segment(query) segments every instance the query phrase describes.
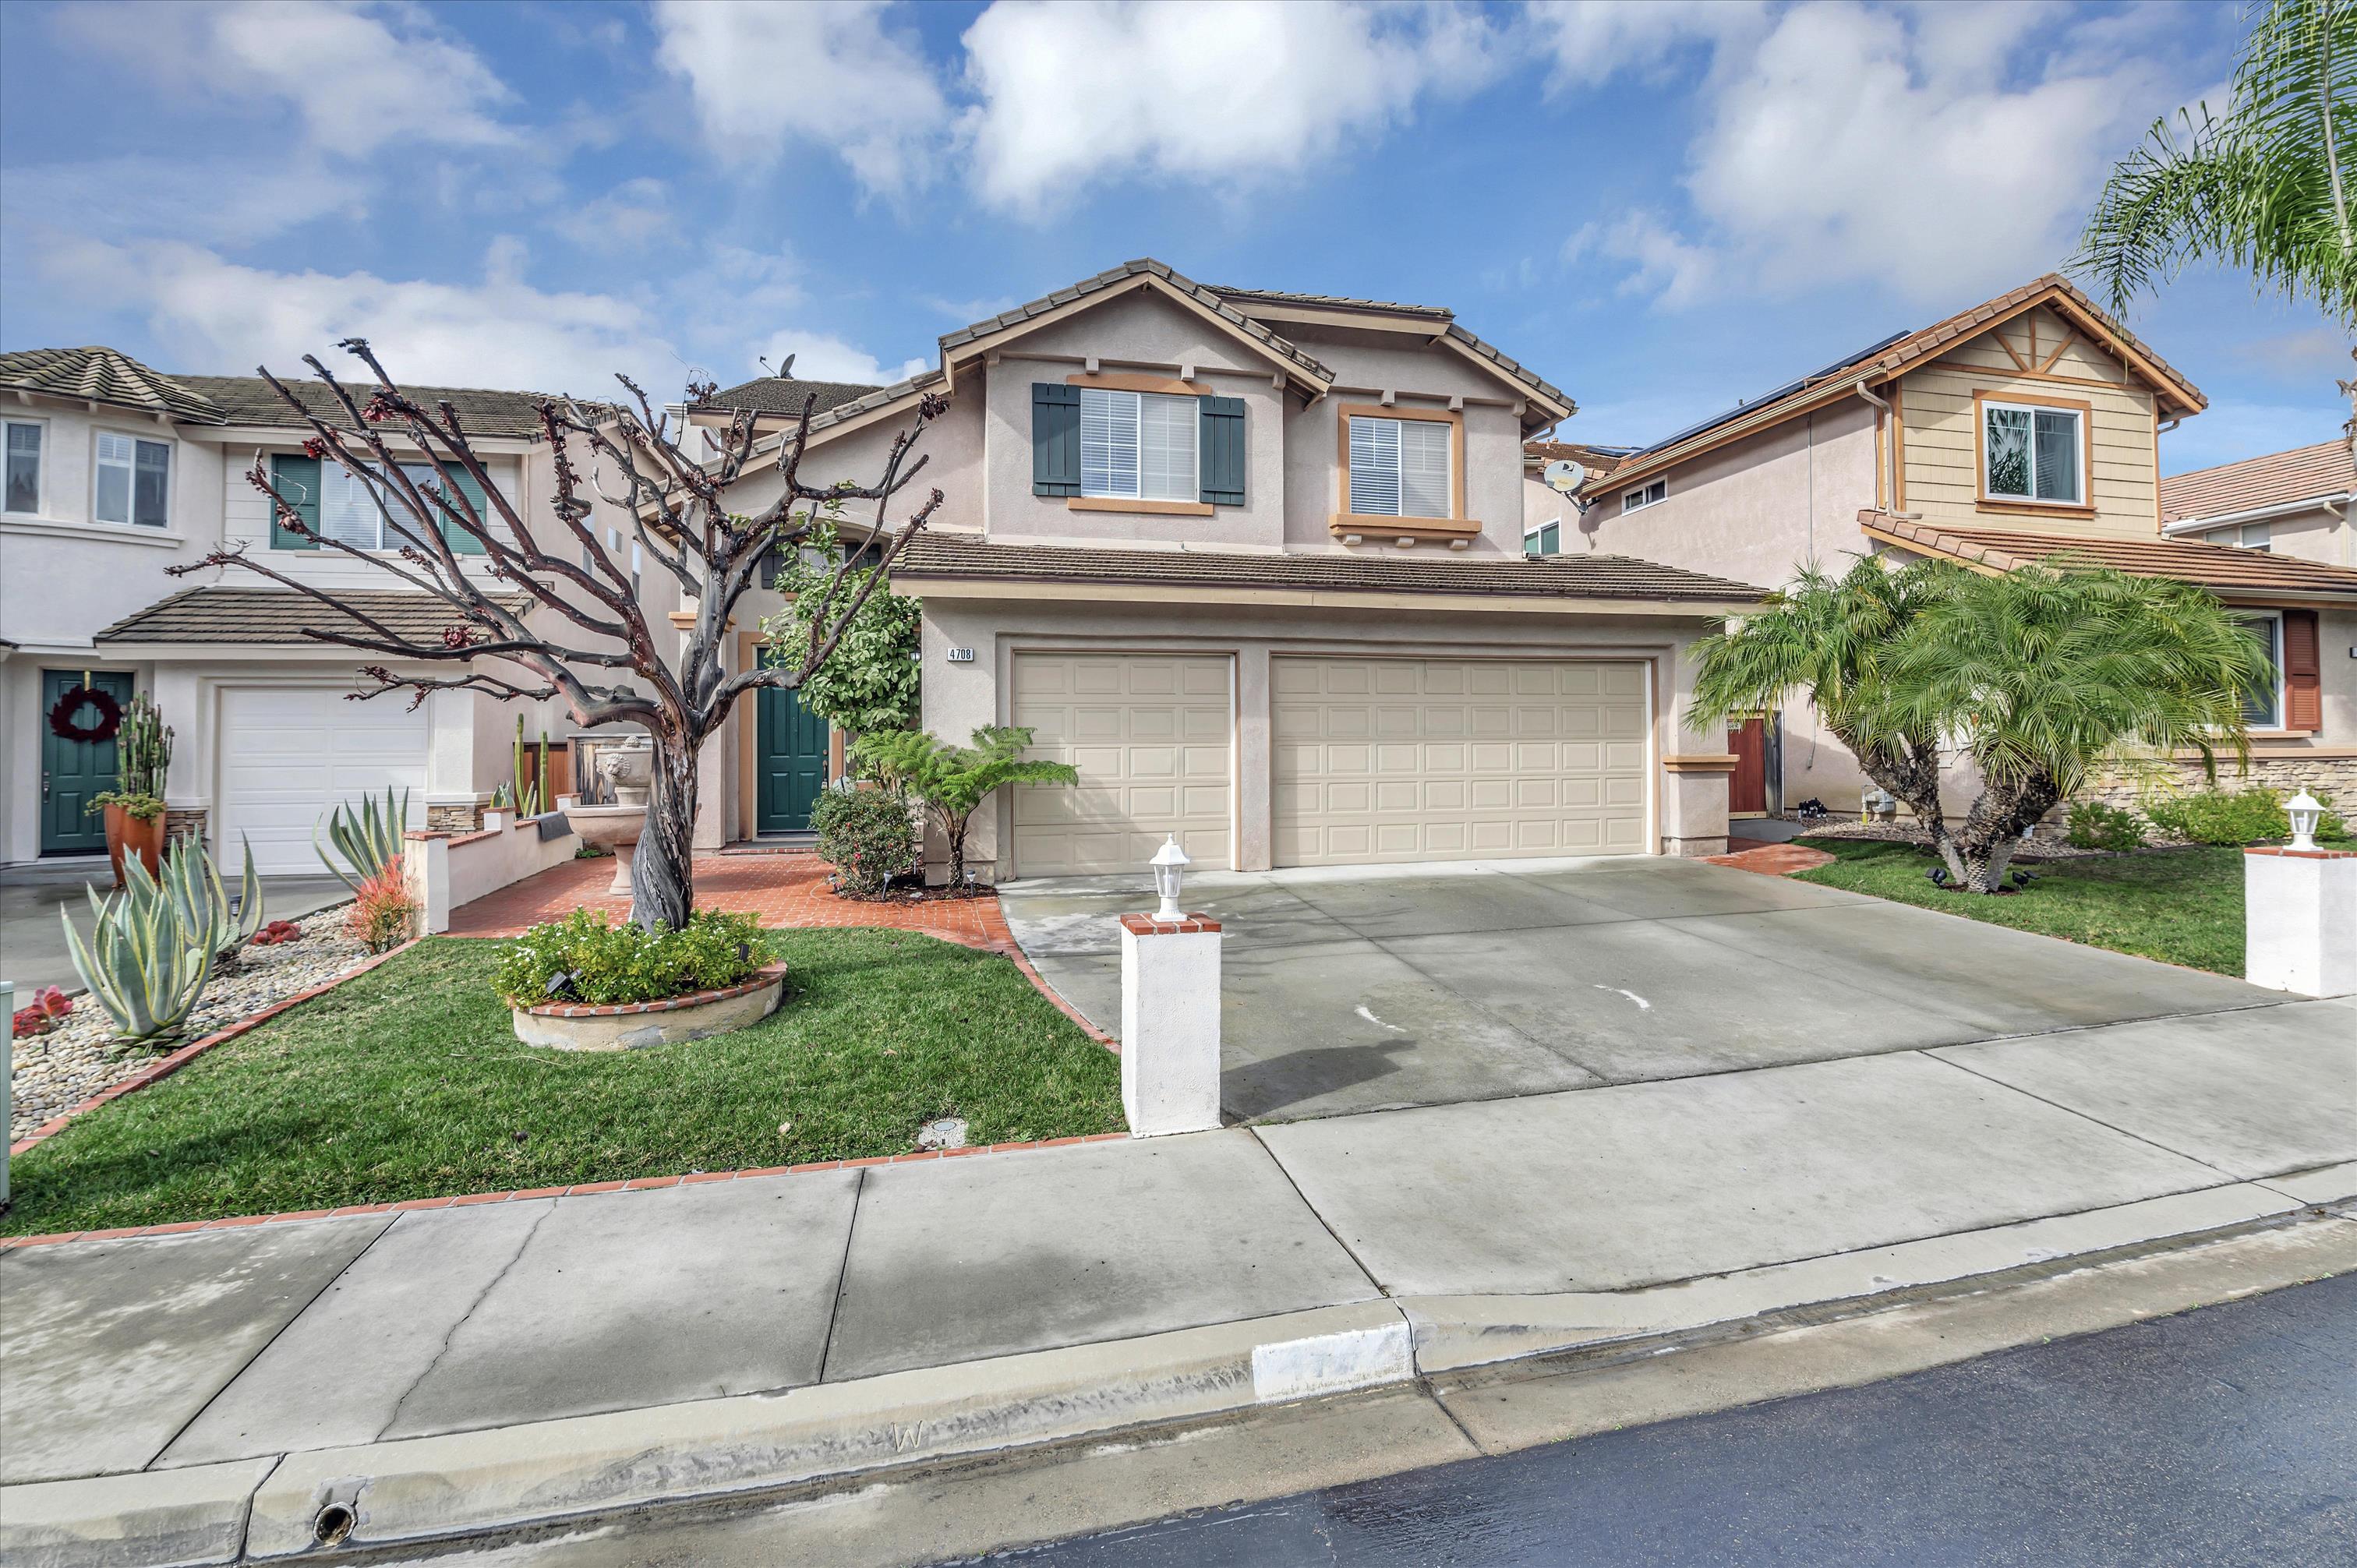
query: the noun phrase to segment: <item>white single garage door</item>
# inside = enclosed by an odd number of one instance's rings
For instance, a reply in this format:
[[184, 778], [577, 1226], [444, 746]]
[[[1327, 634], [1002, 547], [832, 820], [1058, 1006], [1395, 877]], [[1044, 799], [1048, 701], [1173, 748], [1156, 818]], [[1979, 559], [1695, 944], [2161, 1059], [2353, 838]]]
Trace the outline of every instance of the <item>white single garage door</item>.
[[1634, 661], [1283, 658], [1273, 660], [1274, 857], [1277, 866], [1645, 852], [1647, 704], [1644, 666]]
[[406, 699], [396, 693], [364, 703], [347, 701], [340, 687], [225, 688], [221, 694], [220, 787], [216, 808], [224, 878], [233, 878], [242, 867], [240, 834], [251, 843], [257, 870], [265, 875], [327, 875], [314, 846], [313, 831], [336, 802], [409, 790], [410, 827], [423, 826], [428, 741], [427, 713], [406, 711]]
[[1019, 876], [1139, 871], [1173, 832], [1198, 869], [1231, 865], [1232, 759], [1232, 661], [1225, 656], [1018, 653], [1013, 660], [1012, 723], [1035, 731], [1032, 755], [1071, 763], [1081, 773], [1078, 787], [1017, 785], [1013, 789], [1014, 873]]

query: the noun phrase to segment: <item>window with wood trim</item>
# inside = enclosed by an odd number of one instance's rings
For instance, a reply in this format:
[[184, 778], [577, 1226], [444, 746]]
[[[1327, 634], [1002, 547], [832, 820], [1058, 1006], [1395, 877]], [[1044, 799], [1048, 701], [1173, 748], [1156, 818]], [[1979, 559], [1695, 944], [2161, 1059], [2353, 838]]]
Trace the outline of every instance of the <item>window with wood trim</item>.
[[1983, 490], [1989, 499], [2083, 505], [2087, 501], [2083, 464], [2085, 413], [2076, 409], [1985, 401], [1982, 405]]
[[1200, 409], [1200, 398], [1083, 386], [1080, 390], [1081, 495], [1084, 497], [1197, 502], [1201, 490], [1198, 463]]
[[1448, 423], [1351, 415], [1349, 432], [1349, 511], [1357, 515], [1446, 519], [1451, 515], [1451, 454], [1453, 426]]
[[1643, 486], [1625, 491], [1621, 498], [1621, 508], [1623, 515], [1647, 507], [1659, 504], [1666, 499], [1666, 477], [1657, 478]]

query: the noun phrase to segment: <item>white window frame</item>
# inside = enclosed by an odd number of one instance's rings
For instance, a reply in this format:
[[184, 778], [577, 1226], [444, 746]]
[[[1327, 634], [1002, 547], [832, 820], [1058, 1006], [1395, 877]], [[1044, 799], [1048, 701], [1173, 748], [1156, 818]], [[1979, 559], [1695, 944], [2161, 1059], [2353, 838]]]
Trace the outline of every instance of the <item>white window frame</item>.
[[[1407, 521], [1442, 521], [1458, 520], [1458, 429], [1454, 420], [1400, 417], [1389, 414], [1345, 413], [1343, 502], [1349, 515], [1394, 517]], [[1405, 457], [1405, 432], [1410, 424], [1441, 431], [1443, 464], [1439, 511], [1419, 512], [1407, 510], [1407, 484]], [[1354, 460], [1358, 443], [1351, 439], [1353, 426], [1362, 424], [1390, 428], [1393, 466], [1388, 478], [1394, 488], [1394, 505], [1390, 510], [1370, 511], [1358, 505], [1356, 477], [1362, 471]]]
[[54, 456], [51, 424], [48, 418], [11, 416], [0, 421], [0, 461], [5, 461], [7, 427], [27, 426], [37, 430], [39, 437], [39, 454], [36, 478], [34, 508], [29, 512], [7, 508], [5, 467], [0, 467], [0, 516], [41, 518], [48, 516], [49, 480]]
[[[177, 440], [131, 428], [92, 425], [91, 438], [89, 510], [90, 520], [100, 526], [135, 531], [143, 536], [165, 535], [172, 532], [178, 470]], [[100, 491], [99, 476], [102, 466], [100, 452], [103, 436], [116, 435], [131, 442], [133, 447], [127, 482], [125, 517], [119, 521], [100, 517], [98, 510]], [[166, 452], [163, 519], [156, 524], [137, 523], [138, 448], [143, 444], [162, 446]]]
[[[346, 539], [345, 545], [374, 554], [397, 554], [406, 542], [390, 532], [387, 521], [371, 495], [368, 503], [376, 526], [375, 543], [361, 544]], [[342, 474], [344, 482], [368, 491], [368, 485], [333, 459], [320, 460], [319, 532], [324, 539], [334, 537], [328, 532], [326, 512], [327, 494], [331, 474]], [[396, 465], [423, 487], [441, 478], [435, 464], [424, 457], [403, 457]], [[487, 501], [484, 521], [496, 537], [506, 538], [508, 532], [504, 521]], [[385, 501], [384, 508], [396, 513], [395, 523], [413, 526], [415, 521], [398, 502]], [[461, 555], [461, 564], [488, 558], [471, 554]], [[379, 471], [383, 466], [371, 459], [365, 466]], [[611, 530], [617, 548], [620, 542], [618, 531]], [[588, 562], [585, 546], [585, 568]]]
[[[1982, 499], [2016, 506], [2089, 506], [2089, 411], [2077, 407], [1985, 397], [1979, 400], [1979, 480]], [[1988, 426], [1989, 413], [1999, 410], [2029, 414], [2028, 493], [1996, 492], [1990, 485], [1991, 446]], [[2040, 415], [2069, 417], [2073, 422], [2073, 464], [2077, 489], [2071, 498], [2038, 496], [2038, 447], [2036, 422]]]
[[[1534, 525], [1526, 526], [1523, 535], [1524, 555], [1534, 556], [1554, 553], [1560, 553], [1563, 519], [1558, 517]], [[1549, 530], [1555, 531], [1556, 547], [1554, 552], [1543, 551], [1538, 548]]]
[[2271, 524], [2266, 521], [2243, 524], [2236, 532], [2235, 544], [2239, 548], [2258, 553], [2272, 553]]
[[[1200, 503], [1201, 493], [1200, 402], [1199, 397], [1082, 385], [1080, 389], [1082, 403], [1082, 454], [1081, 496], [1090, 499], [1120, 499], [1171, 503]], [[1146, 403], [1148, 400], [1186, 405], [1183, 415], [1191, 436], [1192, 472], [1181, 493], [1149, 494], [1146, 485], [1147, 460], [1146, 442]], [[1085, 434], [1089, 421], [1089, 405], [1092, 399], [1103, 400], [1109, 413], [1125, 407], [1136, 466], [1132, 489], [1123, 489], [1091, 485]]]
[[2268, 647], [2275, 673], [2272, 699], [2272, 714], [2266, 723], [2245, 716], [2246, 727], [2255, 732], [2264, 733], [2283, 730], [2287, 723], [2287, 684], [2285, 669], [2286, 660], [2284, 616], [2282, 610], [2253, 610], [2237, 613], [2234, 618], [2246, 626], [2255, 627], [2264, 624], [2270, 628]]
[[1621, 510], [1623, 515], [1664, 502], [1667, 498], [1666, 476], [1652, 479], [1641, 487], [1623, 492], [1621, 496]]

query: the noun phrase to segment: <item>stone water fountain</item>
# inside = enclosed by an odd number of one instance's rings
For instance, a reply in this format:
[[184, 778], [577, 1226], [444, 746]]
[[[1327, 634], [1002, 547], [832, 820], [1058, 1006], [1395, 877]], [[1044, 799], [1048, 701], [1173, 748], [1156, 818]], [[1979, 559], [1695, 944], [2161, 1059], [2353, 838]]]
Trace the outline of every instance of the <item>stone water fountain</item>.
[[651, 790], [653, 747], [651, 736], [640, 735], [621, 746], [605, 750], [597, 760], [597, 771], [615, 804], [571, 807], [567, 818], [584, 842], [611, 851], [617, 861], [617, 870], [608, 891], [612, 895], [630, 896], [633, 858], [644, 824]]

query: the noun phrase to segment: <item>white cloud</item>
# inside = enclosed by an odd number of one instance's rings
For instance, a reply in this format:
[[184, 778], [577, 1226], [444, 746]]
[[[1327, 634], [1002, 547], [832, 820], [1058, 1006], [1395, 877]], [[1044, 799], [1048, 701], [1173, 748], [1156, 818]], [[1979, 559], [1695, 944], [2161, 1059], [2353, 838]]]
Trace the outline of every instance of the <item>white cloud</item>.
[[949, 105], [914, 39], [886, 27], [882, 0], [661, 0], [654, 11], [662, 64], [689, 80], [701, 128], [714, 153], [726, 163], [759, 168], [773, 163], [794, 143], [834, 148], [868, 189], [890, 193], [922, 181], [933, 144], [950, 123]]
[[1564, 259], [1574, 263], [1592, 254], [1628, 263], [1630, 269], [1619, 285], [1620, 293], [1650, 295], [1666, 308], [1678, 308], [1707, 296], [1718, 285], [1718, 257], [1707, 248], [1685, 242], [1654, 212], [1638, 209], [1608, 223], [1591, 221], [1574, 233], [1564, 248]]
[[[883, 365], [871, 354], [834, 336], [786, 328], [772, 335], [758, 352], [773, 368], [783, 365], [789, 356], [793, 357], [792, 373], [795, 379], [885, 386], [909, 378], [932, 367], [931, 358], [911, 358], [892, 368]], [[748, 375], [765, 374], [757, 359], [745, 373]]]
[[664, 183], [651, 177], [637, 177], [619, 183], [601, 196], [555, 216], [551, 222], [557, 231], [587, 249], [610, 252], [640, 249], [672, 227], [674, 221]]
[[409, 6], [310, 4], [289, 0], [234, 0], [219, 4], [68, 8], [59, 13], [60, 28], [83, 46], [129, 60], [171, 91], [201, 91], [234, 100], [258, 96], [283, 101], [302, 118], [314, 147], [342, 156], [363, 157], [390, 144], [488, 145], [514, 139], [489, 113], [512, 94], [477, 54], [436, 30], [421, 9]]
[[[1667, 306], [1694, 303], [1714, 292], [1788, 292], [1850, 281], [1872, 282], [1923, 304], [1953, 306], [2053, 268], [2068, 255], [2083, 216], [2112, 158], [2134, 142], [2154, 102], [2173, 101], [2154, 59], [2120, 52], [2115, 34], [2075, 34], [2067, 14], [2042, 7], [1921, 7], [1901, 13], [1829, 4], [1786, 10], [1762, 36], [1722, 38], [1700, 96], [1711, 109], [1691, 148], [1685, 183], [1695, 223], [1680, 236], [1656, 217], [1623, 220], [1616, 241], [1587, 248], [1635, 263], [1635, 276]], [[1624, 42], [1614, 60], [1635, 69], [1661, 51]], [[2043, 66], [2042, 75], [2020, 79], [2024, 59]]]
[[1674, 55], [1698, 43], [1714, 44], [1731, 38], [1753, 36], [1765, 28], [1766, 14], [1760, 0], [1554, 0], [1530, 7], [1524, 16], [1541, 48], [1555, 57], [1546, 91], [1553, 98], [1573, 88], [1596, 86], [1619, 72], [1654, 73], [1668, 65]]
[[1422, 97], [1468, 91], [1489, 81], [1503, 64], [1498, 32], [1477, 12], [1454, 5], [1385, 8], [1338, 3], [1137, 5], [1111, 0], [1048, 5], [1036, 0], [997, 0], [964, 33], [969, 82], [980, 100], [965, 119], [977, 190], [991, 206], [1035, 215], [1093, 180], [1136, 175], [1196, 182], [1249, 182], [1296, 172], [1409, 118]]

